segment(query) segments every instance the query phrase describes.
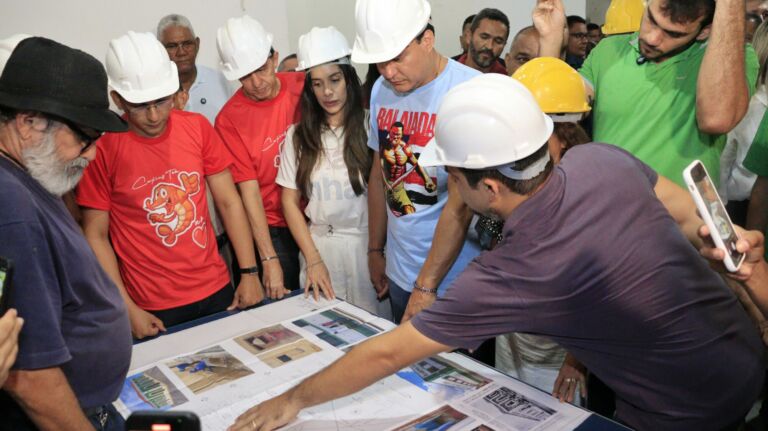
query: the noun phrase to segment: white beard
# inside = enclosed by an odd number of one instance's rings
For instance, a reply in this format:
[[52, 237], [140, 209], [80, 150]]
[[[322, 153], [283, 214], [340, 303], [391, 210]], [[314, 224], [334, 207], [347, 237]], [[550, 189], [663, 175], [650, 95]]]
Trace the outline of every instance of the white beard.
[[37, 145], [23, 150], [22, 155], [23, 161], [30, 175], [35, 179], [48, 191], [56, 196], [60, 196], [73, 189], [79, 181], [88, 162], [85, 158], [79, 157], [69, 162], [62, 162], [56, 152], [55, 129], [49, 131], [41, 142]]

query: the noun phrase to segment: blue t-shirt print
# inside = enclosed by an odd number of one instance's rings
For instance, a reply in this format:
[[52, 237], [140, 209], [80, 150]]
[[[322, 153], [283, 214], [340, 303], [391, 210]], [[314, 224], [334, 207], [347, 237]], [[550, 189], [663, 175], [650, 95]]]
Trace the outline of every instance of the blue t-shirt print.
[[[378, 130], [380, 146], [380, 159], [388, 206], [392, 214], [397, 217], [417, 212], [420, 207], [435, 205], [438, 201], [436, 173], [419, 165], [418, 158], [421, 151], [433, 134], [436, 114], [404, 112], [397, 120], [397, 110], [382, 109], [383, 113], [379, 118]], [[419, 118], [426, 119], [419, 122]]]

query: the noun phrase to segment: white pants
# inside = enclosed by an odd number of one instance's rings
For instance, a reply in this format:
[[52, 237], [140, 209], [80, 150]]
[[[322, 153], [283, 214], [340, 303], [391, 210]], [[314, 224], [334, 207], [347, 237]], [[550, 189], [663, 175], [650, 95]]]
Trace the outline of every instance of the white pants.
[[[566, 353], [564, 349], [547, 338], [526, 334], [511, 333], [496, 337], [496, 367], [511, 376], [551, 394], [553, 391], [555, 382]], [[574, 395], [573, 405], [580, 405], [581, 399], [578, 389]]]
[[[388, 299], [380, 302], [370, 280], [367, 255], [368, 241], [367, 228], [361, 229], [337, 229], [326, 226], [310, 225], [310, 232], [313, 240], [329, 272], [333, 289], [336, 296], [373, 314], [391, 320], [391, 307]], [[303, 290], [306, 282], [306, 262], [303, 256], [299, 256], [301, 268], [300, 281]]]

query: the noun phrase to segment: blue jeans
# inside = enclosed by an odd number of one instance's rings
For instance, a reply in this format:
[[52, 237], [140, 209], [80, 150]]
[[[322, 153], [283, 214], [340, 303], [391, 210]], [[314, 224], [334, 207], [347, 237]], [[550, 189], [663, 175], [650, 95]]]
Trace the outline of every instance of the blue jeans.
[[108, 404], [99, 408], [93, 409], [89, 409], [86, 413], [88, 419], [97, 431], [125, 431], [125, 421], [121, 415], [117, 411], [112, 404]]
[[388, 278], [390, 302], [392, 310], [392, 319], [398, 325], [401, 321], [410, 298], [411, 292], [407, 291], [398, 285], [392, 280]]

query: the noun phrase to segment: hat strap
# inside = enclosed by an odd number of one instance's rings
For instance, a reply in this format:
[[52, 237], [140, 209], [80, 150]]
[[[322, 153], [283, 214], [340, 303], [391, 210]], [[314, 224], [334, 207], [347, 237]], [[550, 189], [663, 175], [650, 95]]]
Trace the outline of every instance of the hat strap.
[[515, 180], [528, 180], [534, 178], [544, 171], [551, 158], [548, 150], [544, 155], [536, 162], [522, 170], [515, 170], [512, 166], [515, 164], [513, 163], [496, 168], [500, 173], [506, 177]]

